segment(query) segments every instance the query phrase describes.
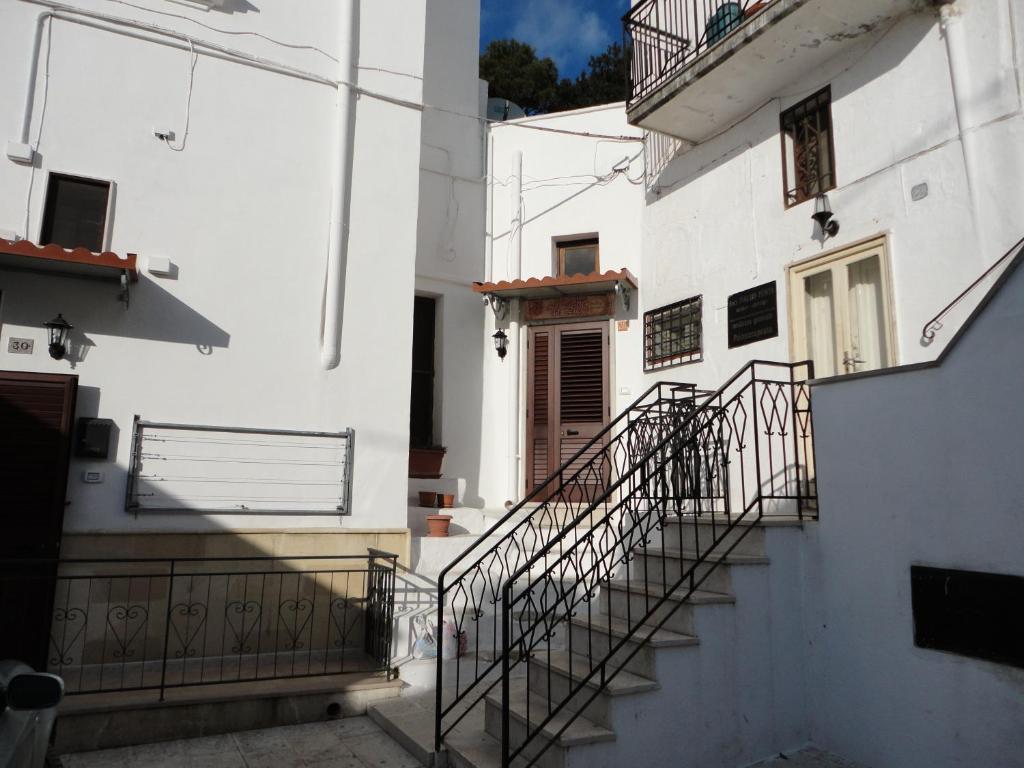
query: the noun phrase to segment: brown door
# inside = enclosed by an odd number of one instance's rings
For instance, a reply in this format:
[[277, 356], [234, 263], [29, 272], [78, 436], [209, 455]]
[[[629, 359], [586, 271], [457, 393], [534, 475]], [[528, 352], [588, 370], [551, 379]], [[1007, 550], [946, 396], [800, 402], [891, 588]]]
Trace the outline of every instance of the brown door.
[[38, 668], [45, 668], [55, 578], [63, 521], [71, 435], [77, 386], [77, 376], [0, 372], [0, 525], [4, 534], [0, 537], [0, 614], [7, 622], [17, 615], [18, 632], [0, 631], [0, 658], [18, 658]]
[[[608, 365], [608, 325], [602, 322], [551, 326], [533, 326], [529, 332], [529, 354], [527, 424], [527, 467], [526, 488], [528, 492], [543, 483], [544, 479], [575, 454], [603, 429], [609, 416]], [[600, 475], [587, 475], [583, 480], [570, 486], [566, 499], [574, 501], [593, 497], [603, 483]], [[601, 448], [599, 443], [571, 464], [564, 476], [566, 480]], [[555, 483], [544, 492], [551, 493], [558, 489]]]

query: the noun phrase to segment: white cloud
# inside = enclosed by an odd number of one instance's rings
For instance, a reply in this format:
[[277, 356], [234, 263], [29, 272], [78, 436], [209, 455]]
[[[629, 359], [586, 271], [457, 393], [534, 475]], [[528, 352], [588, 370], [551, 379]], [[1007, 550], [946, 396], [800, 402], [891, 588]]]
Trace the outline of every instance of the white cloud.
[[527, 0], [521, 4], [521, 9], [512, 30], [512, 36], [534, 46], [540, 57], [548, 56], [554, 59], [562, 76], [575, 77], [581, 61], [585, 63], [589, 56], [601, 52], [613, 41], [616, 30], [609, 29], [597, 12], [585, 9], [585, 3], [578, 0]]

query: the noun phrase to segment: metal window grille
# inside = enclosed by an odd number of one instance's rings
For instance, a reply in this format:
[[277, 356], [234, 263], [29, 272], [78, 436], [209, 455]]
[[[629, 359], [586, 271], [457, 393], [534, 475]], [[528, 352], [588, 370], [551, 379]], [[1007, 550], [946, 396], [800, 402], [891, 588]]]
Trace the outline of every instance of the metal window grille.
[[836, 187], [833, 132], [832, 132], [830, 87], [828, 86], [807, 99], [785, 110], [781, 115], [781, 127], [785, 196], [786, 206], [796, 205]]
[[650, 371], [702, 359], [702, 297], [696, 296], [644, 313], [644, 369]]

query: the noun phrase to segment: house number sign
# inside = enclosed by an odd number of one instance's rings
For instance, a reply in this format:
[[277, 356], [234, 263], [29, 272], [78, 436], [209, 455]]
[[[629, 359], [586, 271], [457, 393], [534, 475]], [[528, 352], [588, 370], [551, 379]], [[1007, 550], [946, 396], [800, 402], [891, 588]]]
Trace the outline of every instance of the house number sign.
[[776, 295], [776, 283], [774, 281], [731, 295], [728, 300], [728, 347], [733, 348], [778, 336], [778, 315]]
[[24, 354], [29, 355], [33, 354], [34, 348], [34, 340], [30, 339], [10, 337], [9, 340], [8, 352], [12, 354]]

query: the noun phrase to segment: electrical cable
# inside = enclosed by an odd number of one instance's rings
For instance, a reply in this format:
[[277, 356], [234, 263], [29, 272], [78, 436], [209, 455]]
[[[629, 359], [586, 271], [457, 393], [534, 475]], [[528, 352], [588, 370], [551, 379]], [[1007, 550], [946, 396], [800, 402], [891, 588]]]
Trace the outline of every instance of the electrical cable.
[[182, 152], [186, 147], [190, 123], [191, 104], [195, 71], [198, 60], [198, 55], [191, 40], [189, 40], [190, 54], [190, 63], [186, 98], [185, 117], [182, 138], [179, 146], [174, 146], [169, 137], [163, 139], [170, 150], [177, 152]]

